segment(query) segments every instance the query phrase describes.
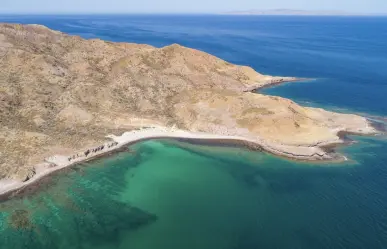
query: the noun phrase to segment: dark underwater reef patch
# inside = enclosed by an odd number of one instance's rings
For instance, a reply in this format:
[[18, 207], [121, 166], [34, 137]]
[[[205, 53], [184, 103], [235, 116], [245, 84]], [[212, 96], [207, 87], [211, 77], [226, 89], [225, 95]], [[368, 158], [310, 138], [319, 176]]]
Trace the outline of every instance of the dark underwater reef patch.
[[134, 206], [130, 203], [120, 201], [119, 196], [126, 187], [125, 173], [129, 168], [134, 167], [137, 160], [134, 155], [121, 159], [107, 159], [111, 161], [102, 161], [97, 165], [84, 167], [80, 165], [67, 172], [49, 177], [44, 187], [30, 194], [1, 203], [0, 210], [0, 249], [49, 249], [64, 248], [79, 249], [91, 246], [100, 246], [106, 244], [113, 245], [120, 241], [121, 231], [132, 231], [155, 222], [158, 217], [153, 214]]

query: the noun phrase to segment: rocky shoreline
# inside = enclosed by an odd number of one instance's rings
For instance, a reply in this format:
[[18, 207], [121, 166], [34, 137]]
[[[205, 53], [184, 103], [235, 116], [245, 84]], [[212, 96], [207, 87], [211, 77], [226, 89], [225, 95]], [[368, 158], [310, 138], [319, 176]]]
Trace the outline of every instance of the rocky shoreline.
[[149, 128], [126, 132], [120, 136], [110, 135], [108, 136], [112, 141], [96, 147], [84, 149], [83, 151], [69, 155], [56, 155], [46, 158], [45, 162], [35, 167], [35, 174], [22, 183], [16, 181], [12, 184], [4, 184], [4, 179], [0, 181], [0, 202], [13, 198], [27, 195], [37, 190], [50, 180], [43, 180], [56, 173], [58, 173], [84, 163], [125, 151], [127, 146], [143, 141], [154, 139], [174, 139], [178, 141], [196, 144], [201, 144], [219, 146], [230, 146], [243, 147], [255, 151], [265, 152], [288, 159], [311, 162], [316, 161], [333, 161], [338, 162], [347, 160], [346, 157], [335, 152], [335, 148], [340, 145], [348, 145], [351, 140], [346, 139], [346, 135], [356, 134], [357, 135], [369, 135], [377, 133], [377, 129], [372, 128], [368, 133], [338, 131], [339, 140], [322, 142], [313, 146], [294, 146], [285, 150], [280, 150], [286, 148], [277, 145], [271, 145], [258, 139], [252, 140], [244, 137], [221, 135], [202, 133], [194, 133], [173, 128], [161, 127], [151, 127]]
[[271, 79], [265, 81], [255, 85], [250, 86], [244, 89], [243, 92], [253, 92], [278, 85], [293, 82], [298, 82], [314, 80], [315, 79], [310, 78], [306, 78], [288, 77], [271, 77]]
[[[72, 36], [38, 25], [0, 24], [0, 49], [5, 55], [0, 62], [0, 78], [5, 79], [0, 91], [0, 193], [22, 188], [51, 172], [101, 156], [116, 150], [128, 143], [161, 137], [210, 140], [215, 142], [234, 141], [280, 156], [297, 160], [317, 161], [338, 159], [337, 155], [324, 151], [324, 146], [344, 143], [337, 132], [372, 134], [376, 131], [366, 118], [358, 115], [335, 113], [318, 108], [304, 107], [288, 99], [250, 92], [258, 89], [288, 82], [311, 80], [292, 77], [280, 77], [264, 75], [247, 66], [233, 64], [204, 52], [174, 44], [160, 48], [139, 44], [106, 42], [98, 39], [83, 39], [78, 36]], [[143, 131], [135, 131], [136, 127], [156, 126], [160, 128]], [[169, 126], [179, 127], [173, 131], [160, 129]], [[122, 136], [110, 136], [108, 141], [105, 134], [123, 134]]]

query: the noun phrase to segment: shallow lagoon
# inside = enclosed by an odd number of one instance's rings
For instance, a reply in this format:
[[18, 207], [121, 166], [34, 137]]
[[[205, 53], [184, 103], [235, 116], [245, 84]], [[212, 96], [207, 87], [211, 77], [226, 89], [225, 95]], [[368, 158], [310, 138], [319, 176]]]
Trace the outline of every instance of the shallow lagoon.
[[136, 249], [203, 248], [213, 249], [288, 248], [382, 248], [387, 244], [387, 169], [386, 140], [373, 138], [360, 138], [362, 142], [343, 150], [353, 161], [341, 164], [314, 164], [288, 161], [263, 153], [237, 148], [197, 145], [167, 140], [156, 140], [139, 143], [130, 147], [134, 152], [122, 152], [112, 157], [98, 160], [52, 176], [36, 193], [1, 203], [0, 230], [0, 248], [51, 248], [132, 248]]

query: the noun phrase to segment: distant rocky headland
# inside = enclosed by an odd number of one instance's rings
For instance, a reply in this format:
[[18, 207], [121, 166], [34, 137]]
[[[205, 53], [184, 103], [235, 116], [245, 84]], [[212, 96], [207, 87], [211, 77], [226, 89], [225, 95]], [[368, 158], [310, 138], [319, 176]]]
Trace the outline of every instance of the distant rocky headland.
[[[263, 75], [246, 66], [234, 65], [207, 53], [175, 44], [161, 48], [156, 48], [149, 45], [126, 43], [114, 43], [97, 39], [87, 40], [37, 25], [0, 24], [0, 180], [0, 190], [19, 182], [31, 182], [42, 167], [61, 167], [117, 147], [117, 141], [121, 144], [139, 139], [154, 136], [224, 139], [246, 140], [271, 153], [295, 159], [310, 160], [328, 160], [334, 158], [324, 147], [329, 145], [343, 143], [341, 133], [372, 134], [377, 132], [366, 118], [350, 114], [340, 114], [316, 108], [303, 107], [286, 98], [267, 96], [249, 91], [270, 85], [299, 79], [291, 77], [276, 77]], [[124, 141], [119, 140], [119, 135], [140, 127], [175, 127], [165, 131], [150, 129], [141, 133], [126, 133]], [[105, 138], [110, 134], [115, 134], [114, 139]]]
[[236, 11], [232, 11], [223, 13], [223, 14], [230, 15], [282, 15], [287, 16], [285, 15], [294, 16], [380, 16], [384, 16], [387, 14], [379, 13], [361, 13], [349, 12], [333, 10], [329, 11], [325, 10], [307, 10], [287, 9], [269, 9], [265, 10], [256, 10]]

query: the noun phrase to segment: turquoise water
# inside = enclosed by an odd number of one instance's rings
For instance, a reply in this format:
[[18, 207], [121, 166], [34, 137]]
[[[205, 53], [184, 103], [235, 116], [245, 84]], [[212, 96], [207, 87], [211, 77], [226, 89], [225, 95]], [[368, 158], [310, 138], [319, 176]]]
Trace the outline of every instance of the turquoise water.
[[381, 154], [386, 161], [387, 143], [377, 139], [361, 138], [362, 143], [342, 151], [355, 160], [342, 164], [312, 164], [292, 162], [263, 153], [234, 148], [202, 146], [164, 140], [143, 142], [130, 147], [135, 153], [123, 152], [113, 157], [96, 161], [53, 176], [42, 186], [38, 192], [4, 202], [0, 205], [0, 248], [52, 249], [57, 248], [107, 249], [116, 248], [153, 249], [182, 248], [191, 249], [308, 248], [382, 248], [387, 242], [386, 183], [387, 169], [374, 154]]
[[[385, 137], [354, 137], [358, 144], [340, 149], [352, 160], [343, 164], [313, 164], [288, 161], [265, 154], [238, 149], [198, 146], [167, 141], [149, 141], [134, 145], [135, 154], [123, 153], [57, 174], [45, 182], [38, 192], [4, 202], [0, 206], [0, 249], [92, 248], [159, 249], [260, 249], [383, 249], [387, 248], [387, 141]], [[347, 112], [387, 117], [387, 73], [387, 17], [291, 17], [171, 16], [114, 16], [104, 15], [82, 16], [8, 16], [0, 16], [0, 21], [42, 24], [54, 29], [88, 38], [99, 38], [112, 41], [146, 43], [159, 47], [175, 43], [203, 50], [234, 63], [248, 65], [265, 74], [317, 78], [315, 81], [286, 84], [263, 90], [268, 94], [283, 96], [303, 104]]]

